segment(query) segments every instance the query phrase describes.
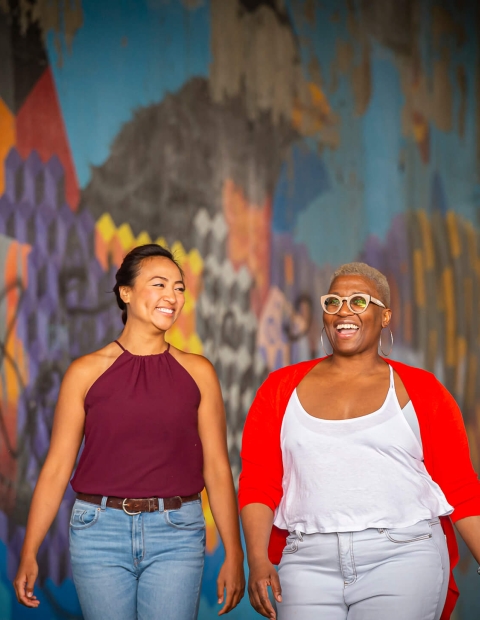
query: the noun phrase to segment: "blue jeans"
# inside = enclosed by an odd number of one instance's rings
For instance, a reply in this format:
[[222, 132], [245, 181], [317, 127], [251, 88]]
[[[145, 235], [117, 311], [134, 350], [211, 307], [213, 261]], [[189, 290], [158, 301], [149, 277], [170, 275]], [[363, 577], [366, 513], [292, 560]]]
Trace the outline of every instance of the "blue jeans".
[[422, 521], [409, 527], [390, 529], [368, 529], [356, 532], [301, 534], [292, 533], [287, 539], [278, 571], [282, 588], [282, 603], [278, 605], [278, 620], [439, 620], [443, 609], [449, 581], [449, 559], [447, 546], [439, 518]]
[[161, 499], [159, 511], [131, 516], [118, 509], [105, 507], [106, 497], [101, 506], [77, 500], [73, 506], [70, 524], [70, 551], [74, 581], [85, 620], [193, 620], [197, 618], [204, 561], [205, 543], [205, 523], [200, 500], [186, 503], [178, 510], [164, 511]]

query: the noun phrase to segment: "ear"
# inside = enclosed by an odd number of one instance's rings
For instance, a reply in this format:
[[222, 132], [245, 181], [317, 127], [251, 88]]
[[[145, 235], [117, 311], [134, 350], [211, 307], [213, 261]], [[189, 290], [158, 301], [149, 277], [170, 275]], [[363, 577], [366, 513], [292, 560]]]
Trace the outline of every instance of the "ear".
[[392, 313], [390, 309], [384, 309], [382, 313], [382, 328], [386, 327], [390, 324]]
[[120, 286], [119, 289], [120, 296], [122, 300], [126, 304], [130, 302], [130, 287], [124, 286]]

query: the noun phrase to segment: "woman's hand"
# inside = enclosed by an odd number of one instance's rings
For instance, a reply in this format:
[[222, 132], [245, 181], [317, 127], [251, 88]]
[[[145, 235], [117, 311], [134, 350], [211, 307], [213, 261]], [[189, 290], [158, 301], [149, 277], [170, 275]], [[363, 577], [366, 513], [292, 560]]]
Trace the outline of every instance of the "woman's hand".
[[258, 560], [250, 563], [250, 567], [248, 589], [250, 602], [256, 611], [263, 616], [275, 620], [276, 614], [268, 595], [268, 586], [270, 586], [275, 599], [278, 603], [282, 602], [280, 581], [276, 570], [271, 562], [266, 557], [265, 560]]
[[20, 564], [17, 574], [14, 580], [14, 585], [17, 601], [27, 607], [34, 608], [39, 607], [40, 602], [34, 594], [33, 595], [34, 584], [38, 575], [38, 565], [36, 560], [33, 556], [29, 558], [22, 558]]
[[225, 603], [218, 615], [226, 614], [239, 604], [244, 595], [245, 587], [245, 579], [243, 565], [243, 553], [240, 557], [230, 560], [227, 556], [220, 570], [217, 581], [217, 592], [219, 604]]

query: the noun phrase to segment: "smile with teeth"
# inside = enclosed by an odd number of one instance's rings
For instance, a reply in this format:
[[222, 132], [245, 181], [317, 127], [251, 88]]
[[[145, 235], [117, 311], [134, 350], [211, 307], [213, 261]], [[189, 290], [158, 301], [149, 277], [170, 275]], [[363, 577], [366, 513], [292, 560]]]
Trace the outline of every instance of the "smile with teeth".
[[336, 326], [336, 330], [340, 332], [341, 331], [346, 330], [350, 332], [351, 331], [357, 331], [359, 328], [359, 326], [349, 323], [344, 323]]
[[157, 307], [156, 310], [167, 315], [171, 316], [174, 314], [174, 310], [172, 309], [161, 307]]

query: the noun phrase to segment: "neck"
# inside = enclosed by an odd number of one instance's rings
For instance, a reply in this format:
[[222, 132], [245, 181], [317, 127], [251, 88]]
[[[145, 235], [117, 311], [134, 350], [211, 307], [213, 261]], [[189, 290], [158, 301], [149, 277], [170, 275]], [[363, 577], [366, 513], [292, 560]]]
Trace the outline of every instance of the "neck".
[[167, 347], [165, 339], [165, 332], [160, 330], [153, 333], [140, 328], [127, 321], [123, 331], [118, 339], [127, 351], [135, 355], [153, 355], [161, 353], [165, 351]]
[[369, 350], [351, 356], [338, 354], [334, 352], [330, 357], [325, 360], [335, 372], [354, 374], [365, 374], [374, 373], [385, 367], [386, 362], [381, 358], [376, 350]]

